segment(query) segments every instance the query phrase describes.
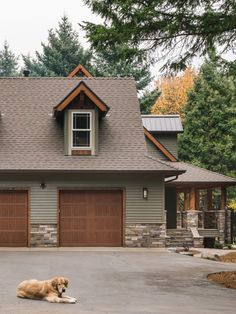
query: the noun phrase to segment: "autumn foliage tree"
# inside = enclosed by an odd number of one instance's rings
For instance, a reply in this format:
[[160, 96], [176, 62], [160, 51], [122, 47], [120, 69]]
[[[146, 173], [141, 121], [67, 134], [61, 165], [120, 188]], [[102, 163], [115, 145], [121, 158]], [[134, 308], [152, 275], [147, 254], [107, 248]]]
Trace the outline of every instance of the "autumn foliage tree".
[[183, 118], [182, 107], [186, 104], [187, 100], [188, 93], [192, 88], [194, 84], [194, 80], [197, 74], [192, 68], [187, 68], [181, 75], [177, 76], [172, 76], [161, 78], [157, 83], [157, 87], [161, 92], [161, 94], [152, 108], [152, 114], [180, 114]]

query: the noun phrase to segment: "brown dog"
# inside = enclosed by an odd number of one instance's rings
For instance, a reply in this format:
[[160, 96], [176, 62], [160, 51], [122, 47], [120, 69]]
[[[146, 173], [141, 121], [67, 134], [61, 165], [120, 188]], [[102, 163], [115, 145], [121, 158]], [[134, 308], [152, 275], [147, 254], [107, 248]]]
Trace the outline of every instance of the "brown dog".
[[76, 303], [77, 301], [75, 298], [67, 296], [62, 295], [65, 291], [68, 286], [68, 279], [63, 277], [55, 277], [50, 280], [40, 281], [34, 279], [21, 282], [17, 288], [17, 292], [16, 293], [17, 297], [24, 298], [34, 299], [39, 300], [45, 300], [52, 303]]

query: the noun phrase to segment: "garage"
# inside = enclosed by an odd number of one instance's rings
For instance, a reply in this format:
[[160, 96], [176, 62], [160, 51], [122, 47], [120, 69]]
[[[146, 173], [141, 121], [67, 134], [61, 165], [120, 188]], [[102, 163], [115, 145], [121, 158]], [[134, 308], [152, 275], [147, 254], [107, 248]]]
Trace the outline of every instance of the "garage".
[[61, 190], [59, 193], [59, 242], [60, 246], [123, 246], [123, 190]]
[[0, 190], [0, 247], [24, 247], [28, 245], [28, 191], [4, 190]]

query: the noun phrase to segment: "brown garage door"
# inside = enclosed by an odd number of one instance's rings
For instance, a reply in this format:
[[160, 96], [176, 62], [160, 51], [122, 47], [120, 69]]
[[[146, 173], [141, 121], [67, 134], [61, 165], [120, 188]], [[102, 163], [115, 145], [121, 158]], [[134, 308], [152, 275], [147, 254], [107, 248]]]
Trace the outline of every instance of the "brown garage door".
[[10, 246], [14, 247], [21, 246], [27, 246], [27, 237], [28, 231], [27, 233], [28, 226], [27, 228], [28, 222], [27, 216], [28, 210], [28, 195], [27, 191], [11, 191], [5, 190], [0, 192], [0, 247], [6, 247]]
[[122, 220], [123, 194], [121, 190], [62, 190], [60, 194], [60, 246], [122, 246]]

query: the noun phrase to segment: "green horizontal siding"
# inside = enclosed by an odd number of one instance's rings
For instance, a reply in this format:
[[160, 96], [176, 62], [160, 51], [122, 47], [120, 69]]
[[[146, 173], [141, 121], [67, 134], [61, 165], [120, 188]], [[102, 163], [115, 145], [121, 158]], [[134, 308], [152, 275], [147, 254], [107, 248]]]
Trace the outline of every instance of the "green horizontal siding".
[[177, 145], [177, 134], [157, 134], [157, 138], [160, 142], [162, 144], [166, 147], [168, 151], [172, 153], [176, 158], [178, 158]]
[[163, 160], [169, 161], [169, 159], [154, 145], [146, 136], [146, 144], [149, 157], [150, 156], [154, 158], [157, 158]]
[[[131, 223], [163, 223], [163, 215], [164, 201], [163, 197], [164, 193], [163, 177], [152, 178], [152, 176], [147, 177], [126, 175], [110, 176], [101, 175], [93, 176], [77, 176], [69, 177], [60, 177], [56, 180], [52, 177], [46, 177], [37, 179], [33, 178], [29, 179], [20, 177], [10, 180], [8, 176], [4, 181], [1, 177], [0, 188], [18, 188], [22, 187], [26, 188], [30, 188], [30, 210], [31, 208], [30, 217], [31, 223], [57, 223], [58, 192], [58, 188], [95, 188], [97, 187], [112, 188], [112, 187], [125, 189], [125, 198], [126, 196], [125, 208], [126, 222]], [[149, 191], [148, 198], [147, 200], [143, 199], [143, 187], [147, 187]], [[41, 181], [46, 183], [46, 188], [41, 190], [40, 186]]]

